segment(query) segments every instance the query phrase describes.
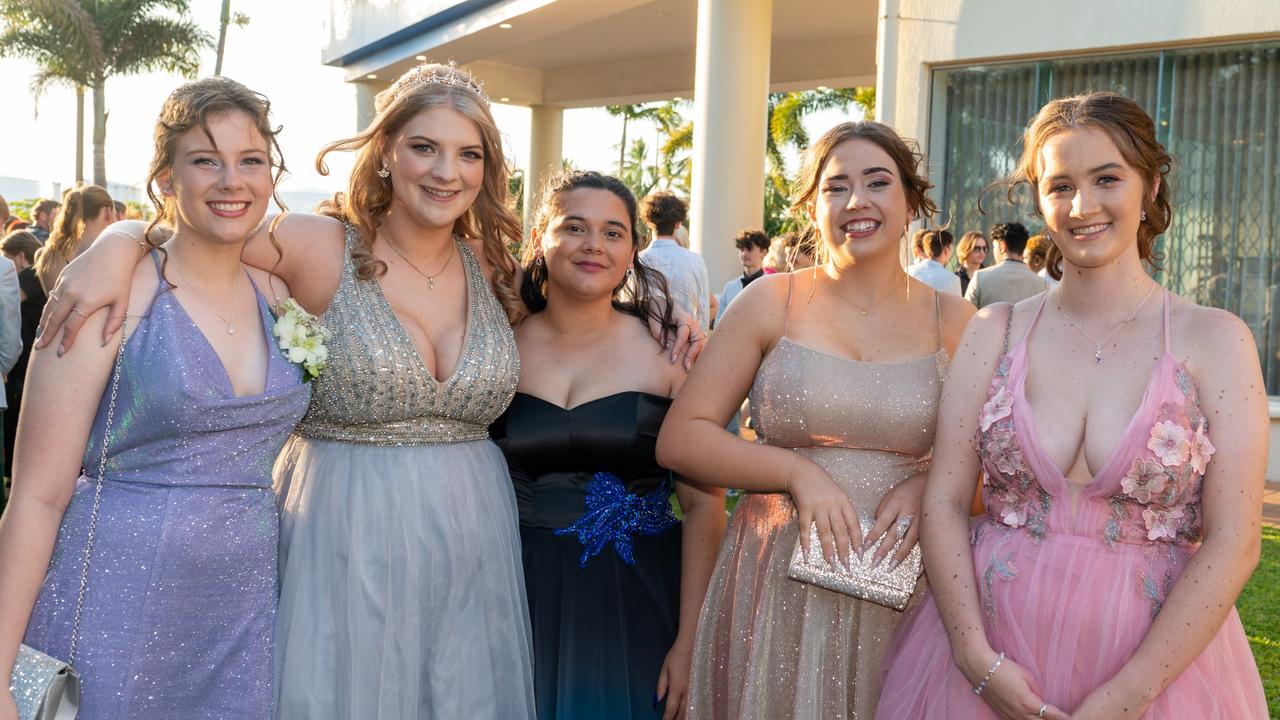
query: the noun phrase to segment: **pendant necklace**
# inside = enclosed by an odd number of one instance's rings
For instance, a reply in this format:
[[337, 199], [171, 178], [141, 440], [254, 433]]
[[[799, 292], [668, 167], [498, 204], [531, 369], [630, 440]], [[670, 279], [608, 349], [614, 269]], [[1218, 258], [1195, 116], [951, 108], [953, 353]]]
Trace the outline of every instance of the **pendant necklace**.
[[[865, 307], [835, 291], [833, 287], [832, 293], [837, 297], [855, 307], [860, 311], [861, 316], [867, 316], [873, 309], [886, 300], [896, 294], [896, 285], [891, 288], [889, 292], [882, 297], [876, 300], [870, 305]], [[909, 302], [909, 277], [904, 272], [904, 277], [908, 278], [906, 284]]]
[[1060, 296], [1061, 290], [1057, 293], [1056, 302], [1059, 311], [1071, 326], [1084, 336], [1095, 348], [1095, 364], [1101, 364], [1103, 360], [1102, 349], [1105, 344], [1114, 334], [1131, 321], [1145, 304], [1158, 286], [1154, 281], [1148, 292], [1123, 321], [1109, 332], [1100, 342], [1094, 341], [1090, 335], [1066, 313], [1061, 304]]
[[[235, 335], [235, 330], [232, 321], [218, 312], [213, 303], [208, 300], [195, 285], [191, 283], [189, 277], [174, 263], [173, 268], [186, 280], [187, 286], [205, 303], [209, 310], [215, 314], [225, 325], [227, 335]], [[237, 277], [231, 311], [232, 318], [235, 317], [239, 299], [241, 279], [245, 273], [243, 267]]]
[[426, 273], [410, 260], [399, 250], [391, 239], [388, 233], [383, 230], [383, 234], [389, 247], [416, 272], [427, 280], [428, 287], [429, 291], [434, 289], [434, 279], [442, 274], [449, 266], [456, 251], [456, 238], [450, 238], [455, 241], [450, 245], [450, 253], [445, 263], [440, 270], [433, 274]]

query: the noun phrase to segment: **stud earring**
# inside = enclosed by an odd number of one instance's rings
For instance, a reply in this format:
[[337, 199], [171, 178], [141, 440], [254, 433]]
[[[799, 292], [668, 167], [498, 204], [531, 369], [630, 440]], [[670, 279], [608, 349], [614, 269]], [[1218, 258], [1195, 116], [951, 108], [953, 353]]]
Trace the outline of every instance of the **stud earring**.
[[385, 179], [389, 178], [391, 174], [388, 167], [384, 164], [376, 173], [380, 178]]

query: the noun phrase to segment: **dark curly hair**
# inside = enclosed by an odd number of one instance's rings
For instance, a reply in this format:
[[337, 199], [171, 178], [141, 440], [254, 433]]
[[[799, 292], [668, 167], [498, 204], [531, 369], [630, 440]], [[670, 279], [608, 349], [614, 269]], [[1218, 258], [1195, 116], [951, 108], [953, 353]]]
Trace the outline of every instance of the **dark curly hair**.
[[[571, 170], [557, 173], [546, 180], [535, 208], [531, 227], [537, 229], [538, 236], [545, 232], [552, 217], [561, 210], [562, 200], [569, 192], [580, 189], [606, 190], [621, 199], [628, 212], [632, 244], [631, 258], [635, 280], [631, 284], [625, 279], [614, 289], [612, 305], [615, 309], [634, 316], [647, 323], [650, 319], [658, 321], [663, 329], [659, 341], [665, 344], [675, 331], [667, 282], [661, 273], [644, 265], [638, 257], [640, 244], [636, 198], [629, 188], [617, 178], [592, 171]], [[540, 262], [540, 246], [531, 232], [525, 241], [522, 257], [524, 280], [520, 288], [520, 296], [530, 313], [540, 313], [547, 305], [546, 290], [549, 277], [546, 262]]]
[[1013, 222], [1011, 223], [999, 223], [993, 226], [990, 231], [990, 239], [994, 242], [1002, 242], [1010, 253], [1023, 254], [1030, 236], [1026, 227], [1022, 223]]
[[677, 226], [687, 219], [688, 203], [671, 191], [659, 191], [646, 196], [642, 201], [640, 207], [640, 215], [646, 223], [653, 227], [658, 236], [669, 236], [673, 234]]
[[735, 236], [734, 244], [736, 248], [740, 250], [752, 247], [767, 251], [771, 244], [771, 238], [762, 230], [754, 228], [749, 228], [741, 231]]

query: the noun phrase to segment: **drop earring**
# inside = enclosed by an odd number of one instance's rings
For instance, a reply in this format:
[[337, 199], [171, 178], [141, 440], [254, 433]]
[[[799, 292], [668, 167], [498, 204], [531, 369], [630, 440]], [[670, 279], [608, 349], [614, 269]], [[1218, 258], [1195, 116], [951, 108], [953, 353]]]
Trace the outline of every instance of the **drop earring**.
[[1147, 220], [1147, 215], [1145, 211], [1145, 210], [1141, 212], [1140, 219], [1141, 222], [1146, 222]]
[[391, 174], [389, 169], [385, 163], [384, 163], [381, 169], [375, 172], [380, 178], [385, 179], [389, 178]]

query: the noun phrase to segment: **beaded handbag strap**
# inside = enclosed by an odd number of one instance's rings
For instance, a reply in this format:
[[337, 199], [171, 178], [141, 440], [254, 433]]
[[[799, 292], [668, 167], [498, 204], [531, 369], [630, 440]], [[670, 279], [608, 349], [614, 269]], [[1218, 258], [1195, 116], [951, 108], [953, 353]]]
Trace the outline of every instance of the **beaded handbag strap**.
[[89, 525], [71, 636], [68, 664], [74, 665], [83, 606], [87, 590], [90, 559], [94, 543], [98, 515], [107, 459], [107, 444], [112, 428], [127, 332], [127, 319], [120, 329], [121, 337], [112, 378], [108, 408], [94, 493], [94, 497]]

